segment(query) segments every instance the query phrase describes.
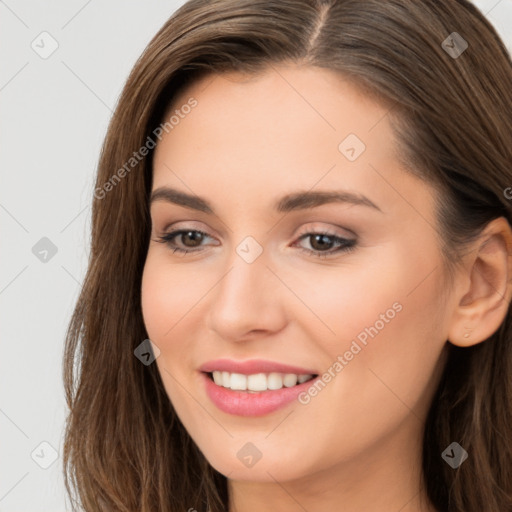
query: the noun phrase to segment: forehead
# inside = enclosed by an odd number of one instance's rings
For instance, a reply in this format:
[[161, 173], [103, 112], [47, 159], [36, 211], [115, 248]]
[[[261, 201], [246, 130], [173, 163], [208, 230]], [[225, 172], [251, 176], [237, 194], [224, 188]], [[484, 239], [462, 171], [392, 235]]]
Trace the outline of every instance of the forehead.
[[[387, 115], [389, 108], [377, 102], [335, 72], [315, 67], [281, 66], [270, 68], [256, 76], [233, 73], [204, 77], [183, 90], [174, 100], [168, 115], [177, 111], [181, 113], [179, 122], [158, 142], [154, 163], [153, 189], [163, 186], [184, 187], [203, 196], [211, 193], [242, 205], [255, 197], [279, 196], [292, 191], [315, 188], [356, 190], [374, 199], [377, 204], [407, 196], [410, 202], [417, 201], [410, 187], [419, 186], [425, 201], [425, 185], [403, 173], [396, 158], [394, 135]], [[191, 110], [182, 108], [192, 97], [198, 104]]]
[[[275, 137], [278, 133], [283, 137], [301, 132], [301, 127], [311, 132], [342, 137], [344, 133], [356, 132], [364, 140], [378, 124], [380, 129], [375, 132], [389, 136], [388, 145], [392, 142], [390, 128], [384, 119], [390, 108], [376, 101], [365, 91], [349, 82], [339, 72], [311, 66], [281, 65], [267, 68], [257, 74], [227, 73], [209, 75], [194, 82], [182, 91], [173, 101], [169, 113], [178, 109], [192, 96], [197, 99], [199, 104], [192, 117], [205, 128], [212, 128], [211, 120], [216, 125], [237, 122], [242, 136], [246, 134], [264, 131]], [[281, 127], [285, 129], [284, 133], [280, 132]]]
[[[365, 145], [363, 160], [372, 157], [376, 160], [392, 156], [393, 135], [386, 118], [387, 108], [376, 103], [333, 71], [312, 67], [282, 66], [269, 68], [257, 75], [229, 73], [204, 77], [184, 90], [174, 100], [166, 116], [181, 110], [190, 98], [197, 100], [197, 106], [187, 114], [182, 114], [179, 121], [157, 146], [157, 157], [173, 153], [177, 159], [186, 153], [187, 159], [201, 159], [201, 155], [216, 154], [224, 161], [233, 161], [239, 153], [248, 165], [247, 157], [253, 157], [262, 163], [267, 155], [274, 163], [271, 168], [295, 161], [306, 162], [318, 167], [341, 157], [339, 146], [349, 135], [356, 135], [349, 140], [359, 141], [359, 150]], [[357, 162], [351, 162], [350, 167], [356, 167]], [[195, 152], [184, 151], [193, 147]]]

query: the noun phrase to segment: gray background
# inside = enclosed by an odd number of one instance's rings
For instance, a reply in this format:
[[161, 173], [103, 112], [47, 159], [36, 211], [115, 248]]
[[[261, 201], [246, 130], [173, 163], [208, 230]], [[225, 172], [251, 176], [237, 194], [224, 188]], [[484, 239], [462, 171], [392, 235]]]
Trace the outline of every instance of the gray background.
[[[2, 308], [0, 374], [0, 512], [67, 511], [61, 468], [62, 435], [66, 410], [61, 377], [61, 361], [65, 331], [86, 269], [94, 174], [101, 144], [113, 109], [131, 67], [151, 38], [182, 1], [163, 2], [135, 0], [101, 2], [97, 0], [56, 0], [40, 2], [0, 1], [0, 31], [1, 49], [0, 84], [2, 111], [0, 127], [2, 186], [0, 190], [1, 255], [0, 280], [0, 304]], [[477, 0], [476, 4], [495, 26], [512, 52], [512, 0]], [[53, 44], [59, 47], [48, 57]], [[39, 35], [46, 30], [51, 36]]]

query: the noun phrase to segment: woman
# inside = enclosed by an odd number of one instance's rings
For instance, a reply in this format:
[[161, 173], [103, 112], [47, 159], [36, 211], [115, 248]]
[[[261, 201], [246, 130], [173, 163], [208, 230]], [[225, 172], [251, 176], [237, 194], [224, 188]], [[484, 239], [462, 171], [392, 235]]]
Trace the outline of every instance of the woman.
[[85, 510], [250, 512], [254, 510], [297, 510], [512, 512], [512, 351], [510, 318], [512, 242], [510, 193], [512, 178], [512, 68], [509, 54], [493, 28], [472, 4], [464, 0], [271, 1], [193, 0], [181, 7], [159, 31], [133, 69], [118, 104], [103, 147], [94, 195], [91, 256], [87, 276], [69, 329], [64, 364], [69, 409], [64, 457], [68, 491]]

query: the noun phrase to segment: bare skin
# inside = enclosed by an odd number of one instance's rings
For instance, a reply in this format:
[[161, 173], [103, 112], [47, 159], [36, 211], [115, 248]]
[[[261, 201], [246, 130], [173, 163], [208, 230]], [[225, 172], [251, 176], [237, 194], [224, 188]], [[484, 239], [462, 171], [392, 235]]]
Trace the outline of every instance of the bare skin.
[[[155, 149], [153, 191], [166, 186], [207, 199], [215, 213], [207, 213], [160, 199], [151, 203], [152, 235], [142, 282], [143, 314], [149, 337], [161, 351], [156, 362], [169, 397], [186, 429], [214, 468], [229, 478], [230, 512], [252, 512], [271, 509], [285, 512], [339, 510], [354, 512], [437, 512], [421, 488], [421, 448], [424, 422], [445, 361], [447, 342], [463, 346], [481, 342], [498, 329], [505, 316], [510, 298], [511, 232], [503, 218], [492, 222], [467, 255], [451, 290], [447, 290], [434, 213], [435, 191], [400, 167], [394, 153], [394, 138], [384, 107], [371, 101], [334, 72], [309, 67], [278, 66], [255, 78], [233, 74], [206, 78], [187, 89], [172, 104], [177, 109], [193, 95], [199, 105], [165, 136]], [[335, 375], [307, 404], [296, 401], [270, 414], [248, 418], [222, 412], [206, 395], [199, 366], [218, 357], [241, 360], [258, 358], [327, 371], [371, 325], [378, 331]], [[282, 214], [274, 209], [274, 202], [293, 192], [346, 190], [366, 197], [377, 206], [334, 202]], [[338, 146], [350, 134], [355, 134], [367, 148], [351, 162]], [[250, 235], [263, 252], [249, 264], [235, 249]], [[171, 245], [157, 240], [176, 229], [199, 230], [208, 234], [198, 242], [178, 234]], [[247, 468], [236, 455], [249, 442], [262, 453], [260, 461]], [[351, 251], [335, 251], [340, 245], [335, 237], [357, 241]], [[323, 246], [311, 234], [329, 232]], [[193, 251], [186, 254], [172, 251], [176, 247]]]

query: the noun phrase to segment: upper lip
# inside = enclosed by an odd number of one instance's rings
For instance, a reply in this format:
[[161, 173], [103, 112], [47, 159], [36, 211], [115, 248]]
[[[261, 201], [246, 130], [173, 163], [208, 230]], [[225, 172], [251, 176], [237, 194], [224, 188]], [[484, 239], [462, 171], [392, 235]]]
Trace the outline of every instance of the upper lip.
[[273, 372], [280, 373], [288, 373], [300, 375], [316, 375], [319, 373], [314, 370], [267, 360], [259, 359], [254, 359], [242, 361], [238, 361], [227, 359], [217, 359], [204, 363], [198, 370], [208, 373], [215, 371], [226, 371], [232, 373], [236, 373], [248, 375], [260, 373], [269, 373]]

